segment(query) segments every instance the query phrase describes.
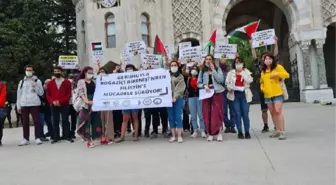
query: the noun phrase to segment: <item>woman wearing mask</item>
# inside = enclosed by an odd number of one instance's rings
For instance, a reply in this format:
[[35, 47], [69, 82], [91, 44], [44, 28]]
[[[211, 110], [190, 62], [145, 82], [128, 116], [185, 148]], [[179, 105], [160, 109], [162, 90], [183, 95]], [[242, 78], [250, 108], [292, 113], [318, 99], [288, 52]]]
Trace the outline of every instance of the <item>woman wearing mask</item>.
[[282, 89], [281, 81], [284, 79], [288, 79], [289, 75], [287, 71], [280, 65], [276, 63], [275, 57], [271, 54], [266, 54], [265, 57], [264, 64], [262, 67], [262, 71], [260, 81], [260, 87], [262, 92], [264, 93], [265, 101], [272, 116], [272, 119], [276, 127], [276, 131], [269, 137], [274, 138], [279, 138], [279, 140], [285, 140], [286, 138], [284, 125], [283, 106], [284, 99], [283, 95], [284, 93]]
[[96, 86], [93, 80], [93, 68], [89, 67], [85, 67], [79, 75], [77, 82], [77, 90], [78, 95], [81, 99], [81, 109], [79, 112], [77, 123], [78, 123], [77, 130], [78, 135], [84, 140], [87, 141], [87, 147], [92, 148], [94, 147], [93, 141], [97, 139], [101, 139], [101, 143], [104, 140], [101, 121], [98, 112], [93, 112], [92, 109], [93, 102], [92, 101]]
[[249, 108], [249, 104], [252, 100], [252, 93], [250, 89], [250, 83], [254, 82], [249, 70], [245, 68], [243, 59], [238, 57], [234, 61], [232, 65], [232, 70], [228, 74], [226, 80], [226, 84], [228, 91], [227, 98], [233, 102], [235, 113], [235, 120], [238, 131], [238, 139], [244, 139], [242, 128], [242, 119], [244, 123], [245, 139], [252, 139], [249, 131], [250, 129]]
[[[123, 121], [121, 131], [121, 136], [115, 141], [118, 143], [124, 141], [128, 125], [131, 118], [134, 126], [134, 136], [133, 141], [139, 141], [139, 109], [131, 109], [129, 110], [124, 110], [122, 111], [123, 117]], [[127, 64], [125, 68], [126, 73], [130, 73], [131, 72], [136, 71], [136, 69], [134, 65], [130, 64]]]
[[[200, 100], [199, 99], [199, 90], [197, 85], [199, 69], [195, 64], [191, 69], [189, 77], [187, 83], [188, 100], [188, 104], [191, 115], [191, 120], [193, 128], [193, 133], [190, 138], [196, 138], [198, 134], [198, 130], [200, 131], [202, 138], [206, 138], [205, 127], [202, 112], [202, 104]], [[198, 124], [198, 119], [199, 121], [199, 127]]]
[[[101, 144], [103, 145], [107, 145], [112, 143], [114, 139], [114, 128], [113, 115], [112, 111], [101, 111], [100, 113], [100, 117], [102, 124], [102, 130], [104, 137], [102, 137]], [[103, 76], [107, 74], [107, 72], [104, 68], [100, 68], [98, 74], [98, 75]]]
[[208, 93], [212, 89], [214, 89], [214, 95], [210, 98], [206, 99], [202, 101], [202, 108], [203, 116], [205, 123], [206, 129], [209, 135], [207, 141], [213, 141], [213, 137], [217, 135], [217, 141], [222, 141], [223, 139], [222, 133], [223, 125], [223, 105], [224, 99], [223, 95], [224, 89], [223, 85], [224, 80], [223, 73], [221, 69], [215, 66], [215, 60], [212, 55], [208, 55], [205, 59], [204, 63], [202, 64], [200, 73], [198, 79], [198, 87], [201, 89], [205, 89]]
[[182, 118], [181, 116], [183, 108], [184, 102], [183, 98], [185, 89], [186, 89], [186, 85], [183, 76], [179, 70], [179, 63], [176, 61], [171, 61], [170, 66], [171, 77], [172, 97], [173, 106], [167, 108], [168, 112], [168, 118], [170, 125], [172, 136], [169, 141], [170, 142], [175, 142], [176, 140], [180, 143], [184, 142], [183, 141], [182, 135], [183, 129]]

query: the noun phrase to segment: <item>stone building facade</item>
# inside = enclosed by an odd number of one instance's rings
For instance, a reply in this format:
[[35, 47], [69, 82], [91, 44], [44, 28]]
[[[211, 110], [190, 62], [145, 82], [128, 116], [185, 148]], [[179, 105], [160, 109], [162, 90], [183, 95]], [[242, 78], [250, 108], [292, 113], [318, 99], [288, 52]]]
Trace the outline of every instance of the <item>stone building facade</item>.
[[102, 41], [105, 46], [105, 62], [110, 60], [118, 62], [122, 50], [126, 42], [146, 40], [151, 51], [153, 46], [155, 35], [158, 34], [165, 45], [175, 45], [183, 41], [191, 41], [196, 44], [204, 45], [214, 29], [217, 29], [217, 41], [226, 41], [225, 35], [230, 31], [249, 22], [261, 19], [260, 29], [274, 28], [279, 39], [280, 55], [285, 64], [297, 77], [291, 79], [298, 82], [298, 96], [300, 101], [309, 102], [334, 99], [335, 81], [335, 36], [336, 11], [336, 0], [117, 0], [113, 7], [105, 7], [101, 4], [102, 0], [72, 0], [76, 6], [77, 18], [77, 32], [78, 54], [81, 65], [94, 65], [91, 60], [89, 45], [91, 41]]

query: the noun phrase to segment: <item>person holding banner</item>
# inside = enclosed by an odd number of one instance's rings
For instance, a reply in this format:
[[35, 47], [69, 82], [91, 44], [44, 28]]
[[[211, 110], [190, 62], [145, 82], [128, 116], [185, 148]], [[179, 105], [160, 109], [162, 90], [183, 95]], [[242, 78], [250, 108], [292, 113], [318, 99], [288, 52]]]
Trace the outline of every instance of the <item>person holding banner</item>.
[[272, 119], [276, 127], [276, 131], [269, 137], [274, 138], [279, 138], [279, 140], [285, 140], [286, 136], [284, 128], [283, 104], [284, 100], [284, 91], [282, 87], [282, 79], [288, 79], [290, 75], [284, 68], [283, 66], [277, 63], [274, 56], [270, 54], [266, 54], [260, 80], [260, 88], [264, 95], [265, 101], [272, 116]]
[[227, 98], [233, 102], [235, 112], [235, 116], [236, 120], [235, 121], [238, 131], [238, 139], [244, 139], [244, 136], [242, 130], [242, 119], [244, 123], [245, 139], [251, 139], [251, 136], [249, 131], [250, 129], [249, 108], [249, 104], [252, 100], [252, 93], [250, 89], [250, 85], [253, 81], [252, 74], [249, 70], [245, 68], [244, 59], [237, 57], [234, 61], [232, 65], [233, 69], [229, 72], [227, 77], [225, 81], [228, 91]]
[[173, 107], [169, 107], [167, 108], [168, 112], [168, 118], [170, 125], [172, 137], [170, 138], [169, 142], [173, 142], [178, 141], [178, 143], [182, 143], [183, 141], [182, 135], [183, 131], [182, 117], [181, 116], [184, 104], [184, 99], [183, 101], [184, 94], [186, 87], [185, 81], [183, 76], [179, 69], [179, 63], [176, 61], [171, 61], [170, 64], [171, 81], [172, 93], [172, 97]]
[[[101, 140], [101, 144], [103, 145], [107, 145], [112, 143], [114, 139], [114, 127], [113, 116], [113, 112], [111, 111], [101, 111], [100, 114], [100, 116], [102, 124], [102, 128], [103, 136]], [[107, 72], [104, 68], [100, 68], [98, 72], [98, 75], [103, 76], [107, 74]]]
[[[100, 118], [98, 112], [93, 112], [92, 109], [93, 102], [92, 101], [96, 86], [93, 80], [93, 68], [88, 66], [81, 71], [78, 77], [77, 82], [77, 89], [78, 97], [80, 97], [81, 103], [78, 103], [82, 106], [77, 119], [78, 126], [77, 124], [77, 133], [83, 140], [87, 141], [87, 147], [92, 148], [94, 147], [93, 141], [96, 139], [101, 139], [103, 142], [103, 137], [102, 126]], [[76, 107], [78, 105], [73, 105]]]
[[[128, 124], [131, 119], [134, 127], [134, 130], [133, 141], [139, 141], [139, 109], [132, 109], [130, 110], [124, 110], [122, 111], [123, 117], [123, 121], [121, 131], [121, 136], [115, 141], [118, 143], [123, 142], [125, 138]], [[132, 64], [128, 64], [125, 68], [126, 73], [129, 73], [137, 70], [135, 66]]]
[[215, 66], [215, 58], [211, 55], [206, 55], [205, 60], [201, 66], [201, 70], [198, 79], [198, 87], [201, 89], [205, 89], [208, 93], [212, 89], [214, 89], [214, 95], [210, 98], [202, 100], [202, 110], [206, 128], [207, 132], [209, 135], [207, 140], [212, 142], [214, 138], [217, 134], [217, 141], [222, 141], [223, 139], [222, 133], [223, 125], [223, 106], [224, 98], [223, 96], [224, 88], [223, 84], [224, 80], [223, 73], [221, 68]]

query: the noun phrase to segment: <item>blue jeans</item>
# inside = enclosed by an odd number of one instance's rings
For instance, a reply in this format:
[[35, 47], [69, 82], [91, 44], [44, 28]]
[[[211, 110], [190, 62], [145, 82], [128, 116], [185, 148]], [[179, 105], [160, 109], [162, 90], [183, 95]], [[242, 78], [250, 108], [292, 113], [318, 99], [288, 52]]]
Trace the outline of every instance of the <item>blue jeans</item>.
[[167, 108], [168, 113], [168, 117], [171, 130], [172, 129], [179, 128], [183, 128], [182, 119], [182, 113], [184, 102], [183, 98], [178, 98], [174, 104], [173, 102], [173, 106]]
[[[224, 91], [224, 119], [225, 127], [228, 128], [234, 128], [235, 126], [235, 113], [234, 108], [233, 101], [229, 100], [227, 97], [227, 95], [228, 91], [226, 91], [228, 90]], [[229, 115], [230, 113], [230, 117]]]
[[[188, 101], [189, 109], [191, 116], [191, 120], [193, 128], [193, 129], [196, 133], [197, 129], [200, 129], [201, 131], [205, 131], [204, 118], [203, 120], [202, 109], [202, 103], [199, 99], [199, 97], [191, 97], [187, 99], [189, 100]], [[199, 119], [199, 126], [198, 128], [198, 124], [197, 115]]]
[[245, 133], [249, 132], [250, 128], [249, 109], [249, 105], [247, 102], [245, 92], [243, 92], [235, 91], [234, 109], [235, 111], [236, 121], [236, 125], [239, 133], [242, 133], [242, 121], [243, 119]]

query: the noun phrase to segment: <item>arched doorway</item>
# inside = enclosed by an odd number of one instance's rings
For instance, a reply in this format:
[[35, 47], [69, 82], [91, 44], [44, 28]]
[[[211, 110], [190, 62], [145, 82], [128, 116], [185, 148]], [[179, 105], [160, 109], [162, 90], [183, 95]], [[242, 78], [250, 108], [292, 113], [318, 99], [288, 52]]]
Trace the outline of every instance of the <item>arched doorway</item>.
[[[194, 47], [195, 46], [199, 46], [200, 44], [199, 40], [194, 38], [185, 38], [187, 39], [182, 39], [179, 43], [187, 42], [191, 42], [191, 46]], [[174, 57], [179, 58], [179, 47], [177, 47], [177, 48], [176, 56]]]
[[334, 99], [336, 96], [336, 91], [335, 72], [335, 68], [336, 58], [335, 54], [336, 48], [335, 44], [336, 36], [336, 23], [331, 23], [327, 28], [327, 35], [325, 43], [323, 47], [325, 61], [327, 80], [328, 86], [332, 88], [334, 93]]
[[[290, 23], [282, 10], [275, 4], [269, 0], [241, 0], [232, 6], [227, 14], [224, 14], [224, 19], [225, 19], [223, 23], [226, 33], [229, 33], [235, 29], [241, 27], [255, 21], [261, 20], [258, 31], [269, 29], [275, 29], [275, 32], [278, 38], [279, 60], [279, 63], [282, 64], [291, 75], [292, 79], [286, 80], [286, 83], [290, 99], [289, 101], [300, 101], [300, 92], [298, 78], [297, 64], [296, 60], [291, 61], [290, 56], [288, 40], [290, 34], [290, 30], [294, 27]], [[259, 102], [259, 96], [257, 96], [259, 89], [258, 84], [252, 84], [252, 91], [257, 95], [253, 97], [253, 102]], [[263, 51], [273, 51], [273, 45], [268, 47], [262, 48]], [[249, 51], [249, 47], [243, 50]], [[295, 78], [295, 82], [293, 81]]]

